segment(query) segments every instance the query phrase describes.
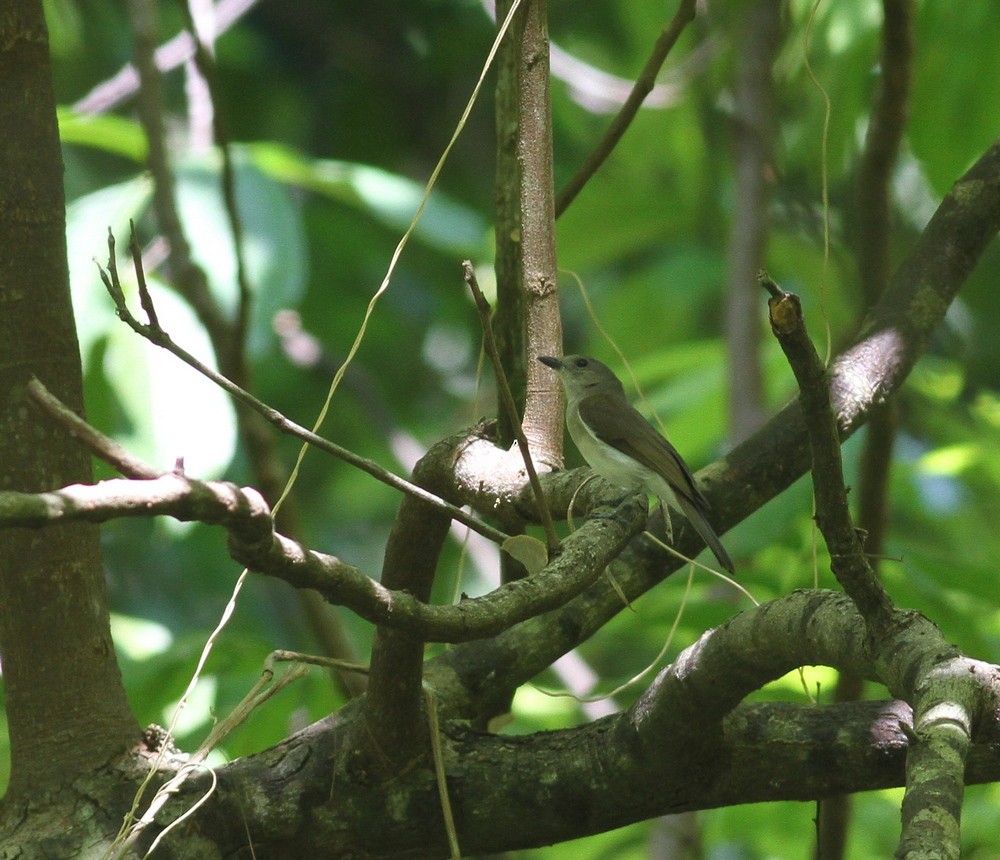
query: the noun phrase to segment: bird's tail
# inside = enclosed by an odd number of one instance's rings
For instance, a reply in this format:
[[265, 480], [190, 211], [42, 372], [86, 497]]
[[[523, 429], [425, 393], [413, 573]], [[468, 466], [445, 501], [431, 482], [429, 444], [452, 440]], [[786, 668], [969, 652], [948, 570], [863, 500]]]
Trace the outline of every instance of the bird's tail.
[[734, 563], [702, 511], [689, 500], [678, 493], [677, 498], [678, 503], [682, 508], [685, 515], [711, 550], [722, 567], [731, 574], [735, 574]]

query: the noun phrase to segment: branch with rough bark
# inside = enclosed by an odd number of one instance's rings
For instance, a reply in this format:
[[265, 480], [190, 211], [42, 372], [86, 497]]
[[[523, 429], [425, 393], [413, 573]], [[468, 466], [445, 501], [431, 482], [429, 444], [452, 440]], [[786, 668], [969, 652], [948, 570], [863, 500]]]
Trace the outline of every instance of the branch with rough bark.
[[[456, 642], [491, 636], [526, 619], [564, 604], [590, 585], [643, 524], [638, 503], [631, 506], [615, 521], [597, 520], [570, 536], [550, 566], [529, 580], [510, 584], [482, 598], [466, 599], [454, 606], [428, 606], [427, 601], [443, 537], [450, 519], [438, 506], [411, 495], [405, 496], [389, 543], [380, 583], [333, 556], [310, 550], [277, 532], [265, 501], [257, 491], [223, 482], [202, 482], [177, 472], [163, 472], [133, 457], [58, 401], [35, 379], [27, 387], [34, 401], [53, 419], [96, 455], [141, 480], [107, 480], [94, 485], [76, 485], [40, 494], [0, 492], [0, 526], [40, 528], [71, 522], [105, 522], [116, 518], [166, 516], [180, 520], [222, 525], [228, 533], [231, 556], [254, 571], [283, 579], [296, 588], [316, 590], [332, 603], [348, 607], [366, 619], [417, 640]], [[454, 463], [467, 444], [466, 434], [441, 441], [424, 457], [414, 478], [446, 495], [454, 495]], [[563, 480], [554, 480], [553, 495], [565, 507], [574, 488]], [[585, 494], [583, 505], [599, 503], [593, 490]], [[437, 530], [427, 528], [433, 516], [440, 517]]]
[[[904, 758], [911, 743], [909, 706], [901, 702], [870, 702], [841, 705], [739, 704], [743, 696], [801, 664], [830, 665], [874, 679], [882, 673], [868, 649], [865, 623], [847, 596], [827, 591], [801, 591], [741, 614], [704, 636], [663, 672], [631, 710], [578, 727], [529, 737], [497, 736], [446, 723], [442, 740], [459, 841], [465, 852], [475, 853], [531, 847], [610, 829], [657, 815], [742, 802], [800, 800], [901, 784], [904, 777]], [[241, 836], [231, 824], [232, 806], [248, 793], [259, 800], [257, 839], [264, 845], [278, 834], [292, 856], [303, 856], [313, 844], [336, 844], [340, 852], [392, 856], [439, 857], [447, 843], [435, 808], [437, 791], [429, 766], [399, 770], [387, 781], [368, 779], [348, 738], [357, 709], [350, 708], [261, 753], [219, 769], [220, 797], [194, 826], [214, 835], [223, 854]], [[992, 720], [969, 754], [969, 777], [975, 780], [997, 779], [1000, 769], [988, 743], [998, 729]], [[983, 690], [994, 696], [998, 686], [997, 667], [962, 659], [953, 668], [980, 677]], [[943, 644], [932, 625], [919, 619], [898, 644], [901, 648], [925, 638]], [[389, 803], [410, 811], [405, 817], [388, 814]], [[296, 780], [286, 779], [289, 762], [296, 768]], [[300, 818], [289, 828], [291, 814]]]
[[[887, 292], [870, 313], [867, 325], [854, 343], [832, 361], [827, 376], [838, 433], [842, 441], [854, 433], [874, 408], [901, 386], [957, 292], [1000, 227], [1000, 142], [993, 145], [952, 189], [893, 278]], [[485, 643], [471, 643], [442, 657], [448, 664], [447, 675], [462, 676], [489, 654], [504, 668], [496, 684], [514, 689], [594, 634], [622, 608], [622, 594], [632, 602], [676, 570], [680, 564], [646, 540], [633, 540], [610, 568], [621, 592], [600, 581], [561, 609], [522, 624]], [[806, 473], [810, 465], [809, 445], [798, 401], [786, 407], [758, 432], [719, 461], [698, 472], [698, 478], [721, 527], [727, 528], [750, 515]], [[474, 711], [480, 697], [497, 698], [497, 689], [485, 691], [456, 686], [452, 693]], [[684, 527], [675, 529], [675, 548], [688, 555], [696, 549], [696, 536]], [[584, 470], [548, 476], [572, 484], [581, 480]], [[526, 494], [518, 510], [530, 512], [530, 494]], [[557, 495], [546, 486], [550, 501]]]

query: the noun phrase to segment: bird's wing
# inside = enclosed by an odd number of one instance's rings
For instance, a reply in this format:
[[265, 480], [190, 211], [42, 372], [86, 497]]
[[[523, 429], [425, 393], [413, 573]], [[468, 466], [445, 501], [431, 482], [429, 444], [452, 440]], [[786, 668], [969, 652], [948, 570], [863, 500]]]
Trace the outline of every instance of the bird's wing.
[[628, 440], [617, 429], [621, 423], [621, 404], [609, 403], [610, 397], [585, 397], [578, 404], [580, 416], [598, 438], [662, 476], [677, 493], [683, 495], [697, 509], [708, 510], [708, 502], [696, 485], [692, 473], [675, 448], [648, 423], [636, 409], [630, 405], [626, 407], [631, 413], [630, 427], [635, 429]]

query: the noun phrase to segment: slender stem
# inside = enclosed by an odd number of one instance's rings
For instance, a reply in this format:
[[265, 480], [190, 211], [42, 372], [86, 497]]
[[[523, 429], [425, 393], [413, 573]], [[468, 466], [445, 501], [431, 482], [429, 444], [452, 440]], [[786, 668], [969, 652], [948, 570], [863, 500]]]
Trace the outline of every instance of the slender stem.
[[513, 430], [538, 507], [540, 516], [550, 549], [558, 547], [560, 542], [532, 459], [527, 440], [523, 431], [515, 402], [502, 367], [490, 320], [490, 307], [478, 284], [471, 261], [465, 260], [463, 264], [464, 277], [473, 295], [480, 317], [486, 350], [494, 367], [500, 398]]
[[577, 172], [557, 195], [555, 202], [555, 218], [559, 217], [567, 208], [608, 157], [628, 128], [648, 94], [652, 91], [658, 72], [687, 24], [695, 18], [696, 0], [682, 0], [673, 18], [661, 32], [651, 54], [625, 102], [601, 140]]
[[[101, 277], [114, 301], [119, 317], [136, 332], [154, 344], [165, 349], [226, 391], [234, 398], [256, 412], [281, 432], [307, 442], [322, 451], [348, 463], [386, 484], [448, 512], [451, 517], [499, 545], [509, 536], [468, 514], [456, 506], [388, 471], [373, 461], [356, 454], [312, 432], [292, 421], [277, 410], [255, 397], [222, 374], [203, 363], [173, 341], [167, 332], [157, 325], [140, 323], [127, 307], [114, 263], [113, 240], [109, 240], [111, 255], [107, 271], [101, 268]], [[144, 281], [141, 258], [133, 247], [133, 259], [138, 280]]]

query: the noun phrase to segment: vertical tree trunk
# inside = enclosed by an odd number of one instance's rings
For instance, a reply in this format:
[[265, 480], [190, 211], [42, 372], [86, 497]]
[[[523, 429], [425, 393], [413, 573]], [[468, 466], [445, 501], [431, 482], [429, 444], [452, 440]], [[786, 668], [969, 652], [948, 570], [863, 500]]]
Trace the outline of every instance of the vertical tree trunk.
[[[561, 318], [559, 313], [556, 270], [554, 196], [547, 7], [545, 0], [525, 0], [515, 17], [498, 56], [497, 104], [496, 257], [498, 296], [494, 332], [516, 403], [524, 404], [523, 427], [536, 462], [557, 462], [560, 458], [563, 423], [559, 387], [553, 375], [535, 360], [536, 355], [562, 352]], [[501, 441], [508, 443], [514, 438], [501, 409], [500, 414]], [[497, 3], [497, 21], [502, 23], [513, 3], [508, 0]]]
[[[24, 385], [33, 373], [74, 409], [82, 410], [82, 372], [69, 291], [65, 238], [65, 203], [47, 34], [41, 0], [11, 0], [0, 7], [0, 144], [0, 419], [0, 482], [5, 490], [38, 491], [92, 479], [89, 455], [65, 434], [42, 423], [25, 398]], [[139, 730], [127, 706], [110, 634], [97, 526], [68, 525], [39, 531], [16, 529], [0, 531], [0, 636], [12, 757], [11, 801], [29, 789], [35, 797], [78, 778], [139, 741]], [[95, 249], [102, 241], [102, 225], [95, 225]]]

